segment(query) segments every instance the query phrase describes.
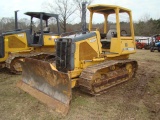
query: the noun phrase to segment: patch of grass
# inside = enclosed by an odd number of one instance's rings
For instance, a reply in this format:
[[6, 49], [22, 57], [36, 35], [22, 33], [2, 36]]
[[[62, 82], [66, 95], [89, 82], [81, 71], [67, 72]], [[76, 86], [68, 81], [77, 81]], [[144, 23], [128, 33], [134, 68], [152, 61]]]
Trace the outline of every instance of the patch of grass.
[[148, 92], [151, 94], [160, 94], [160, 80], [158, 78], [153, 80], [149, 82], [148, 81], [148, 86], [147, 89], [148, 87]]
[[[73, 102], [73, 106], [79, 107], [78, 106], [86, 106], [90, 104], [89, 101], [85, 98], [81, 96], [77, 96], [74, 100], [71, 101]], [[74, 102], [73, 102], [74, 101]]]

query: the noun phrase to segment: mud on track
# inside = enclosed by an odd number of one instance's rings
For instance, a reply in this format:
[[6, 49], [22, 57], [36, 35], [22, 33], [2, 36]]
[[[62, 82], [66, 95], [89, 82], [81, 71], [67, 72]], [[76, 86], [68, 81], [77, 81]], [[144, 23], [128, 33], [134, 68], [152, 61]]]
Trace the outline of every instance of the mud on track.
[[135, 77], [131, 80], [120, 85], [118, 85], [108, 90], [108, 92], [102, 95], [98, 96], [90, 96], [78, 90], [79, 88], [73, 89], [73, 93], [71, 105], [69, 113], [67, 116], [62, 116], [53, 110], [49, 108], [45, 105], [29, 95], [18, 88], [16, 86], [17, 81], [21, 79], [21, 75], [15, 75], [11, 74], [8, 70], [4, 69], [0, 70], [0, 120], [6, 120], [10, 119], [14, 120], [21, 119], [33, 120], [34, 119], [39, 120], [43, 120], [45, 119], [50, 120], [55, 119], [72, 120], [85, 120], [83, 119], [92, 120], [135, 120], [160, 120], [160, 54], [156, 50], [153, 54], [148, 50], [138, 50], [136, 54], [130, 56], [131, 59], [137, 59], [139, 66], [139, 68]]

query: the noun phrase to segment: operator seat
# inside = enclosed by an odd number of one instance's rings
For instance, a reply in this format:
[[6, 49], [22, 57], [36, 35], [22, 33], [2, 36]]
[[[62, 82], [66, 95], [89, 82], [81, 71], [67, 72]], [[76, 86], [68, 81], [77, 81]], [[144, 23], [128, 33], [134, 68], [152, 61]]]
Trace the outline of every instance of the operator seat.
[[117, 33], [116, 29], [112, 29], [114, 28], [110, 29], [106, 35], [106, 38], [105, 39], [101, 39], [102, 47], [102, 48], [106, 49], [110, 49], [111, 39], [113, 37], [117, 37]]
[[108, 40], [111, 40], [112, 37], [117, 37], [117, 33], [116, 29], [110, 29], [107, 34], [106, 37]]

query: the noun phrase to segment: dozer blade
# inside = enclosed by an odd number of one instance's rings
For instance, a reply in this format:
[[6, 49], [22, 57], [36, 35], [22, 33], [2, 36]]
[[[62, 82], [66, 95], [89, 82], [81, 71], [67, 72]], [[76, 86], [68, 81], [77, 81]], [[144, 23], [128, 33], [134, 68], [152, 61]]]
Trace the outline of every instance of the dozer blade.
[[57, 111], [65, 115], [68, 113], [70, 100], [71, 100], [71, 82], [69, 77], [68, 74], [57, 71], [49, 62], [37, 60], [35, 59], [27, 58], [26, 57], [25, 62], [20, 63], [22, 64], [22, 80], [16, 85], [19, 87], [26, 92], [27, 92], [38, 99], [42, 102], [53, 108]]

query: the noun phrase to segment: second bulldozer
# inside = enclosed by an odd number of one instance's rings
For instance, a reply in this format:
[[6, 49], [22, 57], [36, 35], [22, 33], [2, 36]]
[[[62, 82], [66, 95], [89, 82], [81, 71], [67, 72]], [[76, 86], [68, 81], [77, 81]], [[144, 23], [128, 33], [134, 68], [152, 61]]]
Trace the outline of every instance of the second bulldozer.
[[[136, 61], [129, 59], [129, 55], [136, 52], [134, 33], [131, 10], [125, 8], [113, 5], [98, 4], [94, 5], [88, 6], [88, 10], [90, 11], [89, 32], [84, 30], [82, 32], [69, 35], [56, 39], [56, 60], [51, 62], [29, 58], [26, 58], [22, 65], [23, 67], [22, 80], [16, 85], [41, 101], [54, 108], [59, 112], [63, 114], [67, 114], [69, 109], [69, 105], [72, 98], [72, 88], [77, 86], [81, 90], [87, 93], [94, 95], [98, 95], [107, 92], [107, 89], [111, 87], [124, 82], [132, 78], [136, 71], [138, 66]], [[92, 22], [93, 16], [97, 14], [101, 14], [104, 19], [104, 26], [101, 28], [105, 28], [101, 34], [98, 29], [94, 30]], [[129, 19], [129, 23], [127, 19], [128, 26], [127, 30], [123, 29], [121, 25], [120, 18], [123, 14], [127, 15]], [[107, 22], [107, 20], [110, 20], [110, 16], [114, 15], [115, 21], [111, 22]], [[95, 20], [100, 20], [98, 16]], [[114, 28], [109, 24], [115, 25]]]
[[[22, 70], [19, 60], [23, 60], [23, 58], [30, 57], [36, 58], [39, 59], [45, 59], [52, 54], [52, 57], [55, 50], [55, 41], [54, 43], [55, 38], [59, 38], [60, 34], [59, 29], [58, 15], [57, 14], [53, 14], [41, 12], [27, 12], [26, 15], [30, 16], [31, 20], [30, 29], [23, 30], [21, 29], [15, 28], [15, 30], [6, 32], [1, 34], [0, 39], [0, 68], [6, 67], [10, 69], [11, 71], [12, 72], [17, 74], [21, 73]], [[56, 33], [51, 32], [48, 24], [49, 18], [55, 18], [55, 19], [57, 22], [57, 26], [55, 30], [54, 30]], [[34, 18], [39, 19], [40, 22], [39, 27], [40, 30], [36, 31], [34, 28], [33, 19], [36, 19]], [[17, 18], [15, 21], [17, 22]]]

